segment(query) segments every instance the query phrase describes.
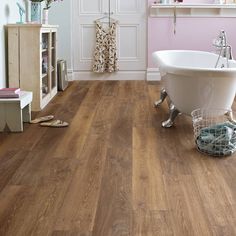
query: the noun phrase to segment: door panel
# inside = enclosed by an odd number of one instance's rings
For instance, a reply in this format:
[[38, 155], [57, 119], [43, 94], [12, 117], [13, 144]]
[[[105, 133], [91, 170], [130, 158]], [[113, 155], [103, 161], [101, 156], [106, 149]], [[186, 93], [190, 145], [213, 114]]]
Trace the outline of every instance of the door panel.
[[91, 61], [92, 59], [94, 45], [95, 33], [95, 29], [94, 25], [81, 25], [81, 43], [80, 41], [81, 47], [81, 56], [80, 54], [81, 61]]
[[74, 71], [87, 70], [91, 70], [92, 69], [93, 55], [95, 44], [95, 28], [94, 24], [84, 23], [86, 24], [80, 24], [78, 28], [76, 30], [77, 33], [74, 34], [73, 40], [74, 40], [73, 44], [75, 45], [73, 51], [73, 67]]
[[[137, 38], [138, 32], [138, 26], [136, 25], [121, 25], [119, 28], [119, 34], [118, 32], [119, 38], [118, 53], [120, 61], [121, 60], [137, 60], [138, 58], [138, 42]], [[128, 34], [128, 38], [127, 36]]]
[[102, 0], [80, 0], [80, 9], [79, 13], [80, 15], [95, 14], [101, 14], [102, 12]]
[[[121, 71], [142, 71], [146, 70], [146, 0], [111, 0], [111, 6], [112, 18], [116, 19], [119, 23], [117, 29], [117, 51], [119, 63], [119, 67]], [[92, 71], [93, 55], [96, 38], [94, 21], [99, 18], [104, 16], [104, 12], [108, 12], [108, 0], [73, 0], [73, 65], [75, 71]]]
[[139, 0], [130, 0], [126, 1], [122, 0], [117, 0], [116, 3], [117, 13], [119, 14], [123, 14], [138, 13], [139, 11]]

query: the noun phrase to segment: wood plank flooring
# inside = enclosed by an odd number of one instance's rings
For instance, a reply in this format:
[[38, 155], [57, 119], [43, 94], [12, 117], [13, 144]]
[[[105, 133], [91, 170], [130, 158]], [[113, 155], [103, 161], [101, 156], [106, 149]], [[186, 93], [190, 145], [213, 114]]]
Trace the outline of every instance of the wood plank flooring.
[[159, 96], [160, 84], [141, 81], [91, 81], [89, 82], [73, 82], [65, 92], [60, 94], [41, 112], [33, 115], [40, 116], [53, 113], [56, 118], [70, 122], [70, 127], [61, 129], [40, 127], [39, 125], [25, 124], [23, 133], [0, 133], [0, 236], [43, 236], [47, 235], [58, 236], [197, 236], [236, 236], [236, 156], [225, 158], [212, 158], [199, 153], [195, 150], [190, 116], [178, 116], [175, 127], [163, 130], [160, 123], [167, 118], [168, 109], [165, 103], [158, 109], [153, 108], [153, 103]]

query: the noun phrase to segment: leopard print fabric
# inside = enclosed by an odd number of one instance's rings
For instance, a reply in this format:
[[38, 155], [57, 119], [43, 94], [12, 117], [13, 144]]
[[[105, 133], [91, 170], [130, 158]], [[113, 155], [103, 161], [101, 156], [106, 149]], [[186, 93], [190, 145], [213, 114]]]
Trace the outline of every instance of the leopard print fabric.
[[105, 29], [100, 21], [96, 21], [96, 44], [94, 54], [94, 58], [93, 71], [98, 73], [109, 72], [109, 73], [113, 72], [118, 71], [118, 60], [117, 55], [116, 38], [116, 34], [117, 22], [112, 22], [108, 29]]

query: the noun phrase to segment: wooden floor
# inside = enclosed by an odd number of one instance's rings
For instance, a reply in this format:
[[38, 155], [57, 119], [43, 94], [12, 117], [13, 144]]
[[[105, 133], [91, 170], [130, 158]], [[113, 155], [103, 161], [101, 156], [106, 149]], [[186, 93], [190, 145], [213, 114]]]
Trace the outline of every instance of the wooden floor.
[[191, 119], [185, 116], [178, 117], [175, 128], [167, 129], [161, 128], [161, 121], [167, 117], [167, 108], [166, 103], [156, 111], [153, 107], [153, 102], [159, 95], [160, 86], [139, 81], [125, 82], [111, 81], [101, 82], [74, 82], [65, 92], [58, 95], [47, 107], [44, 111], [35, 115], [53, 114], [58, 118], [70, 122], [70, 127], [61, 129], [41, 127], [37, 125], [24, 124], [24, 133], [16, 134], [0, 133], [0, 236], [27, 236], [31, 235], [74, 236], [167, 236], [171, 235], [182, 236], [203, 236], [208, 235], [231, 236], [236, 235], [236, 157], [220, 158], [212, 158], [202, 155], [195, 150], [193, 138]]

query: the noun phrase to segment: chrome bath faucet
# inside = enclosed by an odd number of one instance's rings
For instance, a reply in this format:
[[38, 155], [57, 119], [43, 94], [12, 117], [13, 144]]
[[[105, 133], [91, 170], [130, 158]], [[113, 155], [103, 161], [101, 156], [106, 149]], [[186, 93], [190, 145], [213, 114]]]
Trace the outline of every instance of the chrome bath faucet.
[[224, 30], [221, 30], [219, 36], [217, 38], [213, 40], [213, 46], [217, 48], [219, 50], [217, 50], [219, 54], [217, 55], [219, 55], [215, 66], [216, 69], [219, 63], [220, 57], [222, 57], [226, 58], [227, 62], [227, 69], [229, 66], [229, 60], [231, 60], [233, 59], [232, 48], [231, 46], [227, 44], [227, 39], [226, 34]]

